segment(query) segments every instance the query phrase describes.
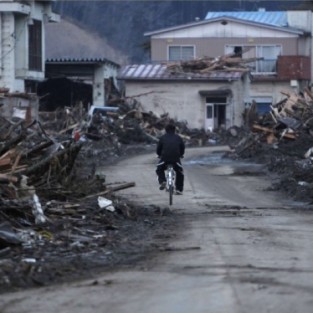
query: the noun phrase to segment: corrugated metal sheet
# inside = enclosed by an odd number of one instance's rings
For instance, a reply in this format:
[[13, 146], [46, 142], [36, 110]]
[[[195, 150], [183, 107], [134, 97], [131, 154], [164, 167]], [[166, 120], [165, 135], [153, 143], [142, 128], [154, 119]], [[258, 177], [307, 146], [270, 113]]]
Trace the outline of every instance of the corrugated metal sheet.
[[215, 80], [219, 81], [223, 80], [230, 81], [235, 80], [239, 80], [244, 74], [244, 72], [238, 71], [213, 71], [206, 73], [196, 73], [192, 72], [188, 73], [174, 73], [167, 70], [167, 66], [162, 64], [136, 64], [134, 65], [129, 65], [122, 67], [118, 74], [118, 79], [127, 80], [185, 80], [189, 81], [204, 80]]
[[205, 18], [205, 20], [207, 20], [222, 17], [224, 16], [236, 18], [248, 21], [256, 22], [274, 26], [281, 27], [288, 27], [287, 17], [287, 13], [283, 11], [252, 11], [248, 12], [242, 11], [244, 12], [238, 12], [234, 11], [234, 12], [227, 11], [225, 12], [208, 12]]
[[116, 63], [105, 58], [77, 58], [66, 57], [62, 58], [52, 58], [46, 59], [46, 62], [49, 63], [91, 63], [109, 63], [119, 67], [120, 66]]
[[250, 12], [208, 12], [206, 17], [204, 20], [186, 24], [181, 25], [144, 33], [145, 36], [151, 36], [172, 31], [191, 28], [191, 27], [204, 25], [208, 23], [212, 23], [218, 21], [223, 18], [235, 21], [241, 21], [241, 22], [253, 25], [267, 27], [277, 29], [277, 28], [282, 31], [290, 32], [299, 34], [303, 34], [303, 30], [297, 29], [293, 27], [288, 27], [287, 17], [287, 13], [282, 11], [273, 12], [273, 11], [252, 11]]

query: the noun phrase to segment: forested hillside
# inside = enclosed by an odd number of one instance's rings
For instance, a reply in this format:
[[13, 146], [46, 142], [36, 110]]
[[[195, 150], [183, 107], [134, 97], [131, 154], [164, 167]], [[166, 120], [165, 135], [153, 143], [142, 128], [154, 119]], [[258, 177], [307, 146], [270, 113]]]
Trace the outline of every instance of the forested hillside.
[[241, 11], [256, 10], [261, 7], [269, 11], [274, 10], [299, 9], [309, 5], [311, 1], [275, 1], [261, 0], [253, 1], [235, 0], [227, 1], [219, 0], [215, 1], [211, 0], [175, 1], [120, 1], [110, 0], [104, 1], [90, 0], [88, 1], [58, 1], [55, 5], [55, 10], [63, 16], [68, 16], [76, 20], [85, 27], [109, 42], [111, 46], [119, 50], [123, 54], [127, 55], [132, 62], [145, 62], [149, 61], [149, 56], [148, 49], [149, 38], [142, 36], [145, 32], [194, 21], [196, 17], [203, 19], [208, 11]]

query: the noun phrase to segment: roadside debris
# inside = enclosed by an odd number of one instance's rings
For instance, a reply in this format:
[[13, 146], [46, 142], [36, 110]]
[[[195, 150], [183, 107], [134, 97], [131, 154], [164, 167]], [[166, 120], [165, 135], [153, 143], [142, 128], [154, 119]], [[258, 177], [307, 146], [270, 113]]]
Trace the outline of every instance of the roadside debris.
[[[129, 224], [134, 223], [134, 228], [140, 227], [144, 233], [155, 227], [157, 217], [150, 218], [151, 211], [136, 207], [116, 197], [114, 193], [118, 190], [134, 187], [136, 182], [125, 182], [107, 186], [104, 173], [100, 174], [95, 171], [102, 164], [116, 160], [120, 156], [130, 155], [131, 147], [146, 146], [154, 149], [154, 145], [163, 133], [165, 127], [172, 119], [167, 113], [157, 117], [153, 112], [145, 112], [140, 102], [133, 98], [119, 98], [111, 100], [109, 104], [119, 108], [115, 111], [89, 119], [81, 104], [71, 108], [58, 109], [54, 112], [40, 112], [38, 120], [29, 121], [15, 117], [11, 119], [0, 116], [0, 263], [0, 291], [13, 286], [22, 287], [46, 284], [54, 280], [59, 268], [60, 276], [69, 274], [78, 276], [75, 266], [81, 269], [90, 265], [90, 259], [95, 267], [100, 264], [115, 262], [117, 257], [112, 251], [118, 244], [133, 249], [138, 235], [131, 231]], [[189, 129], [187, 121], [175, 121], [177, 131], [185, 141], [186, 146], [197, 146], [223, 144], [228, 144], [232, 149], [228, 156], [234, 158], [248, 158], [254, 161], [268, 164], [269, 171], [279, 174], [280, 180], [272, 188], [285, 190], [296, 198], [312, 200], [313, 174], [313, 146], [312, 142], [313, 130], [313, 95], [306, 89], [300, 95], [281, 92], [287, 99], [272, 105], [270, 112], [261, 116], [257, 114], [255, 102], [244, 114], [245, 126], [226, 129], [219, 129], [212, 132], [196, 129]], [[203, 70], [209, 70], [211, 63], [198, 61], [182, 70], [195, 66]], [[220, 60], [213, 64], [226, 66], [231, 63], [228, 59]], [[235, 57], [232, 64], [239, 66]], [[59, 267], [60, 259], [64, 264]]]
[[[45, 285], [53, 281], [61, 281], [69, 275], [73, 278], [82, 276], [81, 270], [101, 267], [127, 261], [118, 253], [130, 245], [131, 259], [127, 258], [128, 263], [143, 252], [143, 247], [149, 247], [150, 243], [143, 240], [138, 241], [138, 227], [146, 235], [159, 230], [153, 226], [159, 223], [160, 231], [167, 222], [156, 212], [137, 207], [116, 197], [114, 193], [118, 190], [134, 187], [134, 182], [117, 183], [108, 186], [105, 181], [105, 174], [101, 175], [96, 173], [97, 166], [107, 160], [111, 161], [122, 155], [125, 149], [127, 154], [132, 150], [124, 148], [120, 138], [127, 138], [132, 142], [139, 142], [136, 133], [140, 131], [139, 120], [124, 109], [123, 120], [116, 114], [113, 125], [111, 119], [107, 119], [99, 128], [99, 136], [94, 139], [88, 138], [88, 122], [79, 106], [71, 109], [67, 108], [50, 114], [43, 113], [44, 117], [30, 122], [16, 117], [11, 119], [0, 116], [0, 264], [0, 293], [15, 288]], [[136, 132], [131, 137], [127, 137], [131, 127], [135, 124]], [[115, 133], [117, 128], [126, 126], [119, 134]], [[147, 135], [144, 142], [151, 142], [151, 138]]]
[[279, 175], [278, 181], [272, 186], [276, 189], [287, 191], [289, 195], [293, 196], [296, 200], [309, 201], [313, 201], [313, 177], [312, 173], [313, 165], [313, 158], [311, 157], [313, 144], [313, 95], [309, 89], [305, 88], [303, 92], [297, 94], [284, 91], [280, 92], [286, 97], [281, 101], [271, 106], [271, 110], [267, 113], [259, 116], [255, 113], [255, 108], [254, 104], [245, 114], [246, 127], [243, 127], [242, 134], [236, 144], [232, 146], [233, 151], [228, 155], [233, 158], [244, 158], [267, 164], [269, 171]]
[[103, 208], [109, 211], [114, 212], [115, 210], [114, 206], [111, 204], [113, 203], [112, 200], [109, 200], [103, 197], [99, 196], [98, 199], [98, 204], [101, 209], [103, 209]]

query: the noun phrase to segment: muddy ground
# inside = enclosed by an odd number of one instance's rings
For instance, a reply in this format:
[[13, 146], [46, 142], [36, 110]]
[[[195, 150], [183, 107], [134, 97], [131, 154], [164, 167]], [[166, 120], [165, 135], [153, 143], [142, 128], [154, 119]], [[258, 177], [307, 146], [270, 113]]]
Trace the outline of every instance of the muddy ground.
[[[51, 232], [55, 236], [52, 241], [42, 239], [42, 245], [38, 242], [32, 247], [19, 247], [13, 248], [1, 255], [1, 284], [0, 289], [1, 293], [26, 288], [42, 286], [79, 279], [95, 277], [99, 271], [114, 269], [118, 266], [130, 266], [140, 259], [149, 257], [166, 245], [166, 240], [173, 236], [177, 227], [174, 217], [170, 215], [162, 216], [157, 208], [136, 208], [128, 206], [130, 216], [126, 216], [120, 211], [110, 214], [111, 223], [107, 224], [108, 214], [97, 213], [96, 216], [88, 216], [83, 224], [78, 221], [70, 226], [66, 222], [58, 224], [52, 224], [43, 228], [33, 230], [39, 232]], [[66, 240], [66, 236], [62, 236], [62, 232], [74, 232], [75, 227], [81, 230], [75, 234], [77, 241]], [[100, 238], [93, 238], [92, 234], [97, 234]]]

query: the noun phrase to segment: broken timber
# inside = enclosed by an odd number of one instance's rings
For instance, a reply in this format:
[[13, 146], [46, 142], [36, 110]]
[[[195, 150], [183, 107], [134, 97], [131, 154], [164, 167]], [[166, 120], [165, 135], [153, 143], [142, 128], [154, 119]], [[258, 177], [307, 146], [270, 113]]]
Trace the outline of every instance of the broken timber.
[[[264, 127], [256, 124], [255, 123], [252, 127], [253, 130], [260, 131], [274, 135], [275, 134], [275, 130], [271, 129], [272, 128]], [[285, 138], [292, 139], [296, 139], [296, 135], [293, 133], [283, 133], [282, 137], [283, 136]]]

